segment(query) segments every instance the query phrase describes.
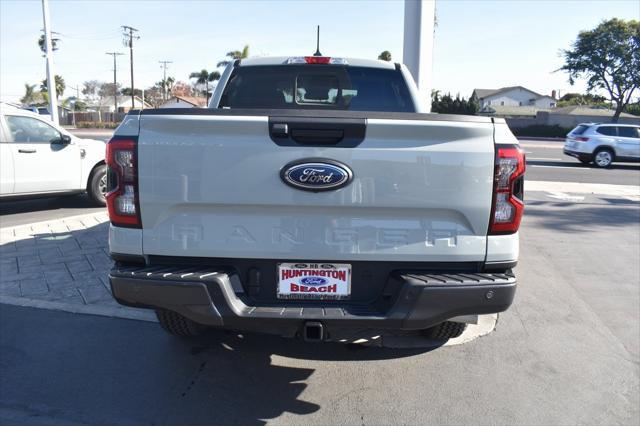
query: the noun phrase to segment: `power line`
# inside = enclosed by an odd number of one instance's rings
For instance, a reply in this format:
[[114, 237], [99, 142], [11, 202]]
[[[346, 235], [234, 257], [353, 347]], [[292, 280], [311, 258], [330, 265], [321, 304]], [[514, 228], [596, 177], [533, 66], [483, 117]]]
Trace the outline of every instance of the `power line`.
[[133, 40], [141, 38], [134, 34], [140, 31], [130, 26], [121, 26], [123, 30], [123, 44], [129, 47], [130, 51], [130, 61], [131, 83], [131, 93], [132, 109], [135, 109], [134, 84], [133, 61]]
[[106, 52], [107, 55], [112, 55], [113, 59], [113, 73], [114, 83], [113, 81], [114, 87], [113, 86], [114, 94], [114, 113], [113, 117], [115, 122], [115, 115], [118, 111], [117, 102], [117, 62], [116, 60], [117, 56], [124, 55], [123, 53], [115, 52]]
[[166, 74], [167, 66], [168, 64], [172, 64], [172, 61], [168, 61], [164, 60], [165, 61], [158, 61], [163, 69], [163, 79], [162, 83], [163, 91], [163, 100], [165, 100], [166, 102], [167, 96], [167, 87]]

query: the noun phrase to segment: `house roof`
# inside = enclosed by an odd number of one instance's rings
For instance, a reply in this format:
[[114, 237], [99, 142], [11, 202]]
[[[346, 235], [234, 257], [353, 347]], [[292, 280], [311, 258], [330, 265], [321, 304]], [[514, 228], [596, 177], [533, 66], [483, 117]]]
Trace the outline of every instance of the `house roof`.
[[162, 104], [163, 105], [170, 102], [175, 99], [176, 100], [184, 102], [192, 105], [195, 107], [202, 107], [206, 106], [207, 103], [205, 99], [200, 97], [186, 96], [178, 96], [174, 95]]
[[536, 116], [538, 111], [551, 111], [550, 109], [533, 106], [506, 106], [493, 105], [485, 107], [477, 113], [481, 115], [510, 116], [528, 116], [532, 117]]
[[[87, 105], [91, 107], [106, 106], [110, 106], [114, 105], [114, 96], [105, 96], [105, 97], [94, 100], [87, 101]], [[119, 107], [121, 106], [126, 107], [131, 105], [131, 96], [118, 95], [117, 102]], [[136, 103], [143, 103], [146, 108], [152, 108], [148, 103], [142, 101], [141, 97], [134, 96]]]
[[510, 87], [505, 87], [497, 89], [473, 89], [475, 94], [478, 99], [482, 99], [487, 97], [492, 96], [515, 89], [521, 89], [530, 92], [538, 97], [542, 97], [544, 96], [522, 86], [508, 86]]

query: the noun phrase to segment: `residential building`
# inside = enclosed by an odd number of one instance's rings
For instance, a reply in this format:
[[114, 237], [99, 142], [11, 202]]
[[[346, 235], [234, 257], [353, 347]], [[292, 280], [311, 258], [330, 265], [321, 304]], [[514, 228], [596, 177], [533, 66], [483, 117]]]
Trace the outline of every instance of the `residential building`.
[[542, 95], [533, 91], [520, 86], [514, 86], [510, 87], [505, 87], [498, 89], [474, 89], [472, 96], [474, 96], [478, 99], [481, 111], [496, 107], [534, 107], [542, 109], [548, 109], [556, 107], [557, 103], [554, 92], [552, 92], [552, 96]]
[[143, 101], [140, 97], [136, 96], [134, 98], [134, 108], [131, 107], [132, 103], [131, 96], [118, 95], [117, 98], [117, 111], [115, 111], [116, 105], [113, 96], [108, 96], [93, 100], [86, 101], [88, 111], [105, 113], [104, 112], [112, 113], [115, 112], [125, 113], [132, 109], [145, 109], [152, 108], [151, 105]]
[[206, 101], [204, 97], [178, 96], [173, 96], [161, 104], [160, 104], [158, 108], [201, 108], [206, 107]]

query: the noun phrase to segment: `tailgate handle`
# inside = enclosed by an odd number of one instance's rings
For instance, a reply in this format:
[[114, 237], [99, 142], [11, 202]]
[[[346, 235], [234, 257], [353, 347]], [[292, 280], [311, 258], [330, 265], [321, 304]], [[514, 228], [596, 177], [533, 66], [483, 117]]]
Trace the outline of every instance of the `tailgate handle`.
[[313, 144], [330, 145], [339, 143], [344, 137], [344, 130], [333, 130], [311, 129], [291, 129], [291, 138], [301, 144]]

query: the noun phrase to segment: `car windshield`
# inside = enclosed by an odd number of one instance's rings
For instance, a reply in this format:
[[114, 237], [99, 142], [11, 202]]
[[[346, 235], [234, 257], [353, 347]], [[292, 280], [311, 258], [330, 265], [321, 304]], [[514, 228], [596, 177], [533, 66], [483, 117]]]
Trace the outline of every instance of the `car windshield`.
[[384, 69], [350, 66], [324, 65], [276, 65], [274, 66], [253, 66], [239, 67], [234, 70], [226, 86], [219, 105], [220, 108], [252, 108], [269, 109], [274, 108], [297, 109], [322, 109], [366, 111], [415, 112], [415, 108], [407, 86], [401, 73], [394, 69]]

